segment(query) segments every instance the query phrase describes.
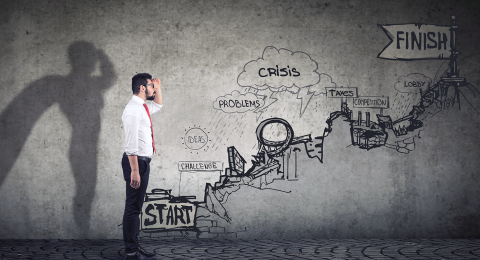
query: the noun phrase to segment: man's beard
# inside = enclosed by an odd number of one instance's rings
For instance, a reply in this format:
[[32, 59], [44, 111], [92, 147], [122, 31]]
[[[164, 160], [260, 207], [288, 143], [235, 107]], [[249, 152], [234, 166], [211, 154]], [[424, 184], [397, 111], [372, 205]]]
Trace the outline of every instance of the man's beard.
[[155, 97], [154, 93], [152, 96], [149, 96], [149, 93], [147, 89], [146, 91], [146, 96], [147, 96], [146, 100], [152, 100], [153, 101]]

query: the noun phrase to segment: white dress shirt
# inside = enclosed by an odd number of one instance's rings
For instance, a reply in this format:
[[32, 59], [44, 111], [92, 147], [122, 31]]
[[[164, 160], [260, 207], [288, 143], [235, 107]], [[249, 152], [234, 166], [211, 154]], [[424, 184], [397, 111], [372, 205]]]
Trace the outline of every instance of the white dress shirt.
[[[153, 154], [153, 149], [151, 123], [149, 117], [143, 104], [145, 103], [143, 99], [134, 95], [125, 108], [122, 117], [125, 134], [125, 153], [128, 155], [133, 155], [151, 157]], [[163, 106], [152, 101], [147, 103], [147, 106], [151, 115], [159, 111]]]

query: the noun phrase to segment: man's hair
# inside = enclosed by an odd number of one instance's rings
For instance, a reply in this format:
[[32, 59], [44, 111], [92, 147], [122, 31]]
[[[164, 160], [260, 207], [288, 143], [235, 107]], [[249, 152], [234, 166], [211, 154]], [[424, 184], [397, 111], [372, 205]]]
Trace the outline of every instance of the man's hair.
[[140, 73], [132, 77], [132, 90], [133, 94], [139, 94], [140, 92], [140, 86], [142, 85], [146, 86], [148, 82], [147, 79], [148, 79], [152, 80], [152, 76], [150, 74], [146, 73]]

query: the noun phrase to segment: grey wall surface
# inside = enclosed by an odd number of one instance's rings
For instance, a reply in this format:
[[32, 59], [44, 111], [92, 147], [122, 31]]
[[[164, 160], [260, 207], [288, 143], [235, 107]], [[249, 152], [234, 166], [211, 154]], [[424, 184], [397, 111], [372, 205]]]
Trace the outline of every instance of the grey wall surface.
[[[153, 156], [149, 188], [171, 189], [174, 195], [190, 195], [183, 189], [179, 161], [214, 161], [223, 163], [222, 174], [228, 166], [227, 147], [234, 146], [246, 161], [246, 170], [255, 166], [252, 162], [260, 147], [255, 132], [262, 120], [273, 117], [283, 118], [291, 125], [295, 136], [323, 136], [330, 113], [341, 110], [341, 98], [326, 98], [325, 87], [357, 87], [358, 96], [389, 97], [390, 106], [381, 112], [395, 120], [407, 115], [420, 100], [420, 93], [400, 93], [394, 85], [413, 73], [429, 78], [432, 86], [448, 68], [448, 61], [436, 59], [405, 61], [376, 58], [390, 40], [378, 25], [420, 23], [451, 26], [450, 15], [456, 14], [460, 28], [457, 35], [459, 73], [472, 85], [457, 88], [460, 92], [453, 107], [444, 107], [422, 120], [423, 127], [397, 138], [390, 129], [387, 145], [366, 150], [352, 144], [349, 122], [341, 118], [334, 120], [329, 134], [323, 140], [323, 160], [309, 156], [302, 147], [291, 150], [289, 160], [295, 159], [295, 169], [272, 183], [266, 183], [266, 177], [236, 186], [222, 204], [231, 220], [228, 226], [233, 230], [246, 230], [243, 237], [260, 238], [480, 238], [480, 155], [479, 151], [480, 105], [480, 84], [479, 31], [480, 27], [479, 6], [475, 1], [115, 1], [45, 1], [3, 1], [0, 5], [0, 128], [0, 238], [120, 238], [125, 188], [120, 162], [123, 151], [124, 135], [121, 117], [124, 107], [131, 97], [131, 77], [140, 72], [148, 72], [161, 79], [164, 105], [160, 112], [152, 116], [154, 133], [158, 154]], [[313, 83], [303, 74], [302, 82], [262, 82], [250, 75], [250, 66], [279, 57], [301, 62], [312, 73]], [[231, 95], [246, 99], [247, 94], [262, 102], [264, 110], [225, 111], [214, 107], [218, 98]], [[200, 129], [204, 134], [193, 134], [209, 140], [205, 146], [188, 142], [190, 129]], [[346, 102], [356, 121], [358, 111], [370, 112], [374, 122], [380, 109], [355, 109], [351, 98]], [[269, 133], [280, 140], [287, 135], [281, 125]], [[194, 177], [190, 181], [203, 189], [206, 181]]]

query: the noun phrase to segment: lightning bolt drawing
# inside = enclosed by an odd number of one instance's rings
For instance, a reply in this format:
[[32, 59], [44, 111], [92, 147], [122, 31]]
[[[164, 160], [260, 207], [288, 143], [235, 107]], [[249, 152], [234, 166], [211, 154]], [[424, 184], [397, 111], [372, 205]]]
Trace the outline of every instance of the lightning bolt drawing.
[[301, 99], [300, 116], [301, 117], [305, 111], [315, 92], [311, 92], [309, 91], [309, 87], [303, 87], [305, 88], [300, 88], [300, 89], [297, 95], [297, 99]]
[[275, 97], [277, 92], [271, 92], [271, 94], [268, 98], [267, 95], [257, 95], [257, 97], [261, 97], [264, 101], [264, 106], [260, 107], [255, 110], [254, 109], [254, 113], [257, 113], [257, 117], [256, 118], [257, 122], [267, 107], [268, 107], [274, 103], [279, 99]]

